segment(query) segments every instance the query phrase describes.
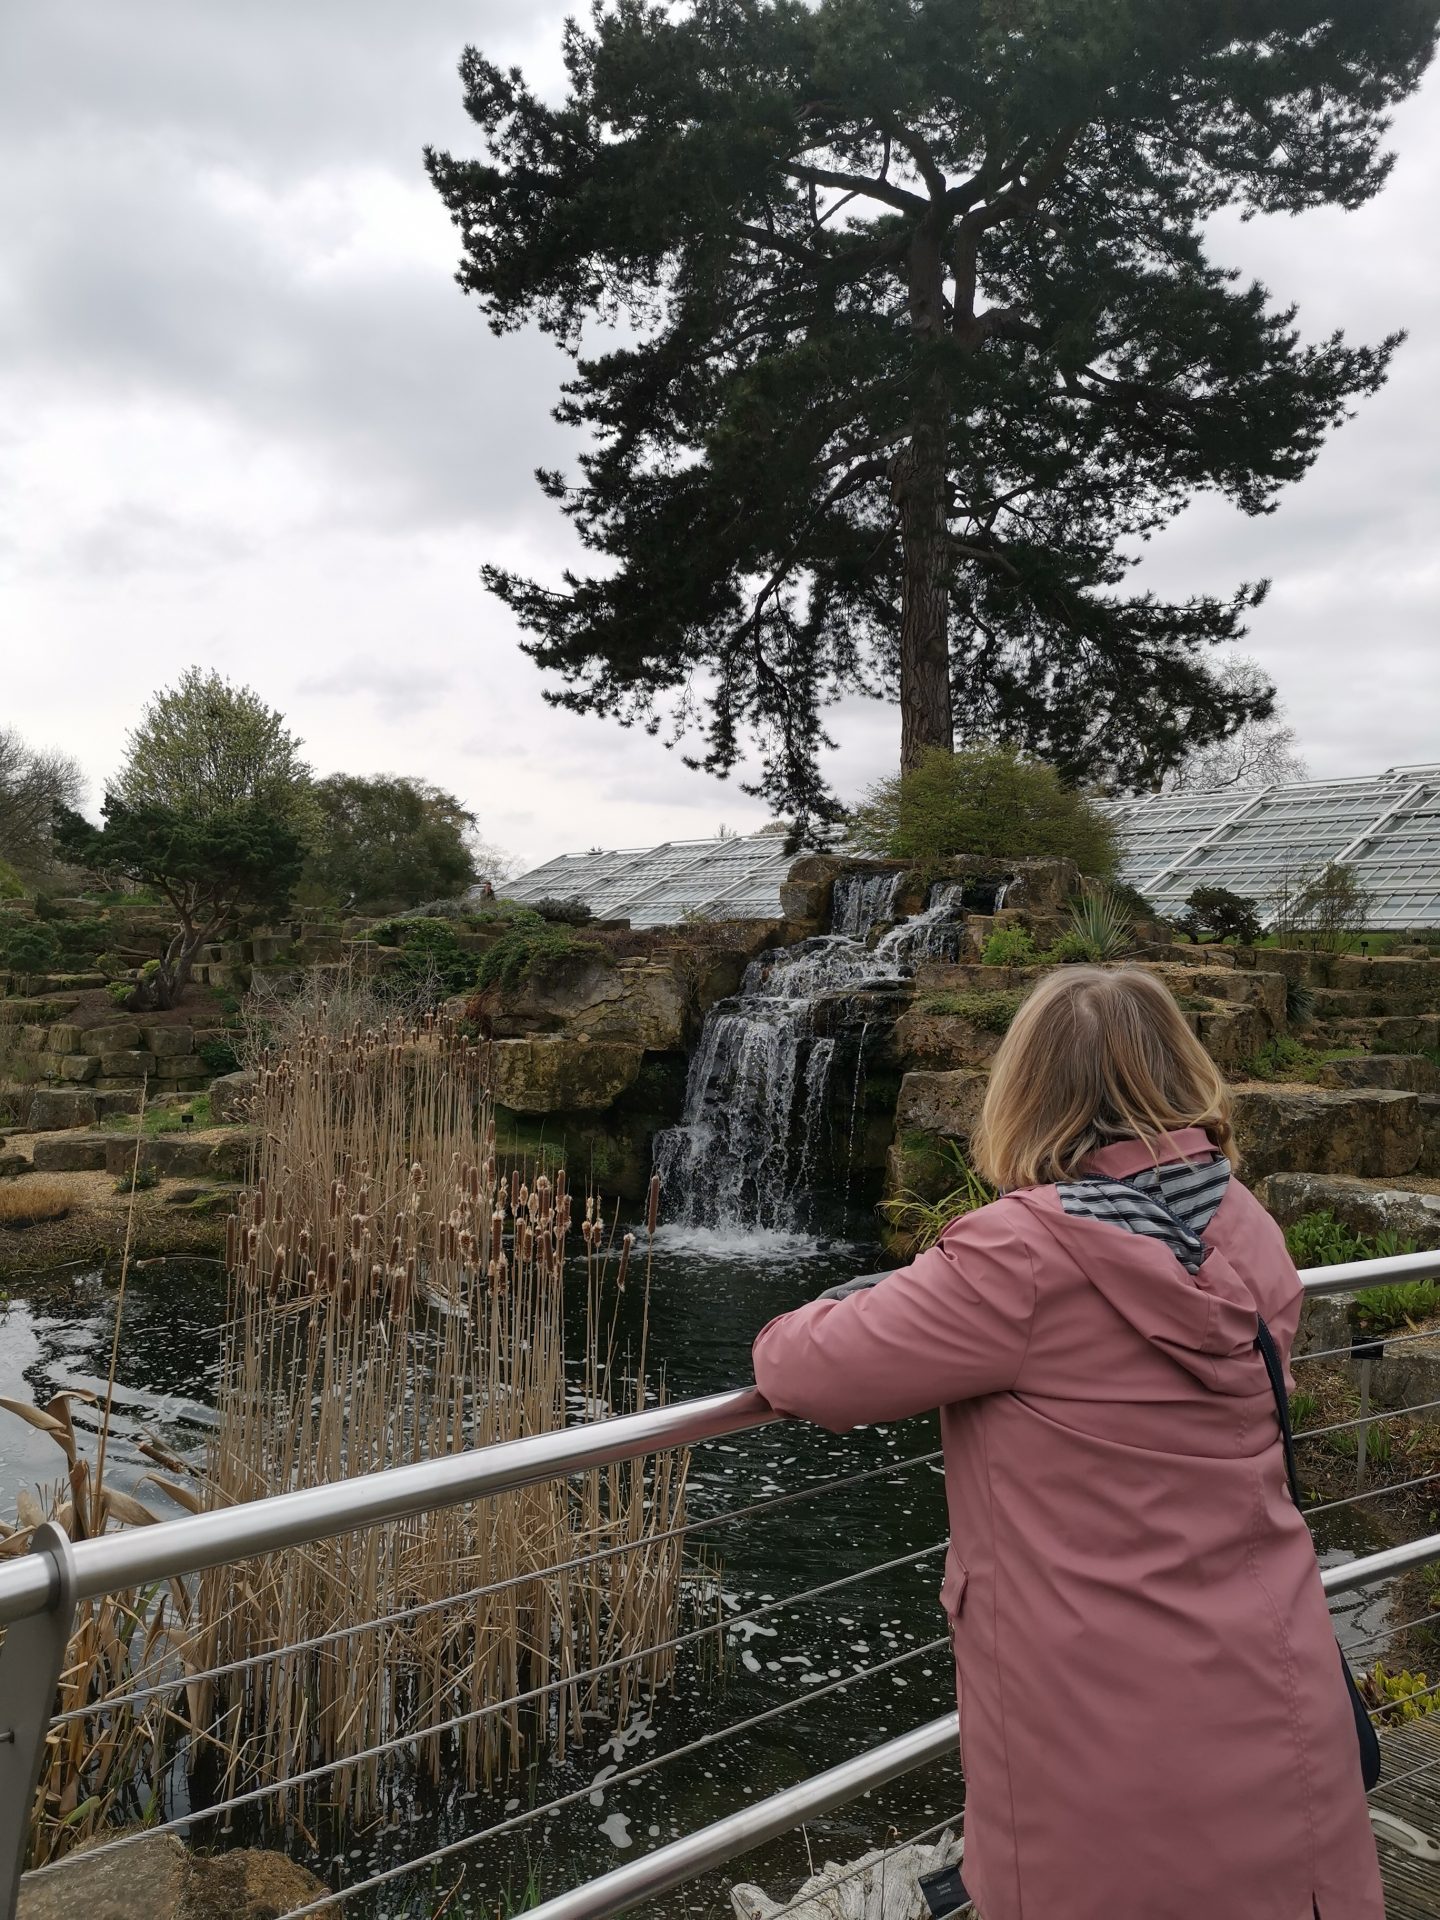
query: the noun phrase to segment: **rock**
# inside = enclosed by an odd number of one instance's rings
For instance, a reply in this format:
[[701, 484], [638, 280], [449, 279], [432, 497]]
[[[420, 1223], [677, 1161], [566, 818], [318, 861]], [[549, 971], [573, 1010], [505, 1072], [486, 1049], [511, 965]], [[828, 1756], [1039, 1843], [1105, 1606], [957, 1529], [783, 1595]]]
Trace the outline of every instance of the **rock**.
[[107, 1148], [110, 1143], [108, 1136], [97, 1133], [63, 1133], [37, 1139], [32, 1150], [34, 1170], [38, 1173], [59, 1173], [103, 1171], [106, 1165]]
[[140, 1041], [142, 1046], [151, 1053], [159, 1057], [189, 1054], [193, 1051], [193, 1034], [190, 1026], [175, 1025], [145, 1027], [141, 1029]]
[[901, 1084], [896, 1113], [896, 1131], [902, 1140], [909, 1133], [935, 1134], [950, 1139], [968, 1139], [978, 1121], [988, 1076], [978, 1071], [961, 1069], [949, 1071], [920, 1071], [905, 1074]]
[[95, 1097], [96, 1119], [102, 1121], [118, 1116], [129, 1116], [139, 1114], [142, 1096], [140, 1088], [128, 1087], [124, 1089], [97, 1091]]
[[82, 1127], [93, 1127], [97, 1119], [95, 1095], [87, 1089], [47, 1089], [36, 1089], [31, 1099], [27, 1118], [30, 1130], [37, 1133]]
[[[196, 1132], [182, 1131], [147, 1137], [139, 1142], [139, 1166], [153, 1169], [160, 1178], [191, 1180], [227, 1180], [244, 1178], [248, 1167], [252, 1136], [246, 1128]], [[117, 1177], [127, 1176], [136, 1161], [136, 1141], [131, 1134], [106, 1135], [106, 1171]]]
[[192, 1053], [162, 1056], [157, 1059], [154, 1068], [154, 1077], [169, 1087], [174, 1087], [177, 1083], [199, 1089], [207, 1086], [209, 1077], [202, 1062]]
[[96, 1078], [100, 1071], [101, 1063], [99, 1058], [91, 1054], [73, 1053], [62, 1057], [59, 1064], [59, 1077], [65, 1081], [75, 1083], [86, 1083]]
[[91, 1029], [84, 1038], [87, 1049], [101, 1055], [132, 1051], [141, 1047], [139, 1024], [128, 1022], [117, 1022]]
[[1257, 1087], [1237, 1089], [1234, 1098], [1236, 1133], [1245, 1176], [1252, 1181], [1270, 1174], [1294, 1172], [1350, 1174], [1366, 1178], [1389, 1178], [1412, 1173], [1420, 1159], [1423, 1142], [1418, 1097], [1411, 1093], [1376, 1090], [1324, 1091]]
[[88, 1038], [77, 1025], [66, 1023], [49, 1027], [45, 1041], [34, 1043], [38, 1046], [43, 1045], [46, 1050], [63, 1056], [83, 1053], [96, 1050], [88, 1047]]
[[1270, 1213], [1285, 1227], [1305, 1214], [1327, 1210], [1352, 1231], [1371, 1237], [1389, 1231], [1425, 1250], [1440, 1248], [1440, 1194], [1343, 1175], [1284, 1171], [1257, 1180], [1255, 1190]]
[[604, 1111], [637, 1080], [645, 1052], [640, 1046], [613, 1041], [591, 1041], [567, 1035], [537, 1035], [526, 1039], [502, 1040], [495, 1045], [495, 1097], [498, 1105], [521, 1114]]
[[[978, 1017], [930, 1012], [914, 1007], [902, 1015], [895, 1025], [894, 1046], [897, 1058], [906, 1069], [931, 1071], [987, 1066], [1004, 1037], [1005, 1026], [998, 1012], [992, 1021], [982, 1013]], [[1007, 1003], [997, 997], [997, 1006], [1003, 1009]]]
[[848, 864], [840, 856], [812, 853], [803, 856], [792, 866], [780, 889], [781, 912], [786, 920], [828, 927], [835, 880]]
[[83, 1850], [73, 1855], [63, 1874], [22, 1882], [18, 1910], [19, 1920], [72, 1920], [80, 1913], [88, 1920], [269, 1920], [321, 1898], [328, 1889], [312, 1874], [281, 1854], [248, 1850], [192, 1858], [172, 1835], [153, 1835], [116, 1850], [87, 1858]]
[[1440, 1066], [1423, 1055], [1388, 1054], [1372, 1054], [1328, 1062], [1320, 1074], [1320, 1085], [1329, 1088], [1385, 1088], [1429, 1095], [1440, 1093]]
[[[963, 1861], [964, 1844], [947, 1829], [931, 1845], [915, 1843], [869, 1852], [847, 1865], [828, 1861], [791, 1896], [773, 1899], [753, 1885], [735, 1885], [730, 1894], [735, 1920], [833, 1920], [926, 1920], [929, 1910], [919, 1880]], [[955, 1920], [979, 1920], [972, 1905], [955, 1910]]]
[[1260, 1007], [1235, 1004], [1224, 1004], [1192, 1016], [1197, 1036], [1214, 1062], [1223, 1070], [1233, 1071], [1243, 1068], [1273, 1037], [1274, 1028]]
[[517, 987], [504, 993], [494, 1020], [495, 1035], [503, 1039], [553, 1032], [584, 1033], [595, 1039], [620, 1040], [653, 1051], [671, 1051], [684, 1046], [696, 1022], [696, 1011], [681, 956], [658, 964], [644, 959], [616, 964], [607, 957], [581, 951], [534, 963]]
[[1421, 1097], [1420, 1104], [1420, 1115], [1422, 1135], [1422, 1150], [1416, 1173], [1427, 1178], [1440, 1178], [1440, 1097]]
[[133, 1049], [113, 1052], [103, 1052], [101, 1056], [101, 1073], [108, 1079], [144, 1079], [154, 1072], [157, 1058], [149, 1051]]
[[215, 1079], [209, 1087], [211, 1117], [217, 1125], [248, 1121], [257, 1082], [257, 1075], [253, 1070], [245, 1069]]
[[0, 1151], [0, 1178], [15, 1177], [34, 1171], [31, 1160], [18, 1150]]

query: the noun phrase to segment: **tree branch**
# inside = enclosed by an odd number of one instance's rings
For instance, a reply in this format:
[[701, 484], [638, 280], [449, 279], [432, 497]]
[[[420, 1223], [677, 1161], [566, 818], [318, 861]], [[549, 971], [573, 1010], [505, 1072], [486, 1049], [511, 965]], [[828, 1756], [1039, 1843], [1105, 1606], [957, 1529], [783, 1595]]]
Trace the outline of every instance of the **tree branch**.
[[923, 213], [929, 210], [930, 202], [918, 195], [895, 186], [882, 178], [860, 177], [791, 161], [783, 170], [799, 181], [827, 187], [843, 192], [878, 200], [903, 212]]

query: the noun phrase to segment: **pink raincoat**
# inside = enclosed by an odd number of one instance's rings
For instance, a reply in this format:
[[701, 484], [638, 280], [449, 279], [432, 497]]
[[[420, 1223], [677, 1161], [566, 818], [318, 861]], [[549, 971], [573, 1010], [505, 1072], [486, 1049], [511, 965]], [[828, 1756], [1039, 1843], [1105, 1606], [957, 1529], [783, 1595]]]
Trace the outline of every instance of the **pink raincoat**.
[[[1164, 1243], [1063, 1211], [1054, 1186], [1016, 1192], [952, 1224], [936, 1248], [870, 1290], [814, 1303], [771, 1322], [754, 1345], [756, 1382], [774, 1408], [838, 1431], [940, 1408], [951, 1538], [941, 1602], [953, 1626], [967, 1795], [965, 1881], [983, 1920], [1313, 1920], [1385, 1920], [1354, 1728], [1310, 1535], [1288, 1493], [1273, 1401], [1254, 1341], [1258, 1309], [1287, 1359], [1300, 1319], [1301, 1290], [1278, 1228], [1236, 1179], [1203, 1236], [1214, 1251], [1193, 1277]], [[1120, 1179], [1153, 1163], [1149, 1146], [1125, 1141], [1096, 1154], [1085, 1171]], [[1206, 1159], [1214, 1148], [1200, 1129], [1157, 1142], [1159, 1159]]]

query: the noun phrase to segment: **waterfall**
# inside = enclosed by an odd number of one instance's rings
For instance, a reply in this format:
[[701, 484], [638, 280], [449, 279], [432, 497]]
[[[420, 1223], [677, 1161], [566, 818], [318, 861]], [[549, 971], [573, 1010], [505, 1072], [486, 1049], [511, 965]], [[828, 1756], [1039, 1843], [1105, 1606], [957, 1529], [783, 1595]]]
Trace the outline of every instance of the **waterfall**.
[[[865, 942], [893, 915], [901, 874], [845, 875], [835, 885], [831, 933], [758, 957], [748, 968], [739, 994], [710, 1010], [689, 1073], [683, 1119], [655, 1140], [655, 1167], [662, 1181], [665, 1218], [673, 1223], [737, 1234], [805, 1232], [808, 1226], [832, 1131], [832, 1085], [838, 1067], [854, 1055], [836, 1034], [816, 1032], [816, 1010], [821, 1000], [904, 983], [925, 960], [955, 957], [963, 915], [956, 886], [935, 888], [924, 912], [892, 928], [871, 948]], [[861, 1048], [845, 1153], [854, 1147], [866, 1022], [860, 1023]]]

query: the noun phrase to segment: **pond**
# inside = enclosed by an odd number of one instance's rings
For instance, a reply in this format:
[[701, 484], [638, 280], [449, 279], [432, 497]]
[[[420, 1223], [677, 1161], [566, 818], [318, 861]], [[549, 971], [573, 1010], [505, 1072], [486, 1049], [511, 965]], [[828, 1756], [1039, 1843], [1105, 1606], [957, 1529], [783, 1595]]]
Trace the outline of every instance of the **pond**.
[[[953, 1676], [937, 1601], [945, 1520], [935, 1417], [834, 1437], [803, 1426], [777, 1427], [696, 1450], [688, 1509], [693, 1520], [754, 1506], [761, 1512], [702, 1534], [726, 1617], [761, 1614], [686, 1648], [675, 1688], [618, 1734], [600, 1727], [561, 1764], [545, 1761], [487, 1793], [402, 1791], [369, 1831], [293, 1833], [283, 1842], [334, 1887], [347, 1884], [506, 1822], [509, 1830], [344, 1905], [359, 1916], [490, 1915], [520, 1908], [528, 1892], [551, 1895], [953, 1708]], [[662, 1232], [655, 1262], [649, 1338], [673, 1398], [749, 1383], [749, 1342], [766, 1319], [881, 1261], [878, 1249], [844, 1223], [829, 1242], [779, 1235], [734, 1244], [712, 1236]], [[122, 1325], [108, 1474], [164, 1515], [167, 1503], [142, 1481], [149, 1465], [140, 1443], [157, 1439], [182, 1455], [202, 1448], [217, 1380], [225, 1296], [218, 1266], [161, 1264], [131, 1274]], [[785, 1890], [823, 1859], [847, 1860], [892, 1836], [919, 1832], [960, 1811], [964, 1795], [957, 1763], [899, 1781], [657, 1904], [652, 1914], [728, 1916], [732, 1880]], [[0, 1395], [40, 1405], [62, 1386], [104, 1393], [115, 1323], [115, 1288], [98, 1274], [67, 1275], [12, 1300], [0, 1326]], [[44, 1433], [0, 1414], [0, 1511], [13, 1515], [18, 1489], [55, 1482], [60, 1454]], [[1345, 1636], [1373, 1630], [1384, 1603], [1353, 1596], [1343, 1604]], [[1372, 1543], [1341, 1528], [1325, 1537], [1326, 1559], [1365, 1550]], [[860, 1474], [859, 1484], [764, 1510], [770, 1500]], [[677, 1758], [629, 1782], [612, 1778], [669, 1753]], [[281, 1843], [254, 1825], [215, 1839]], [[889, 1570], [847, 1587], [832, 1584], [883, 1563]], [[193, 1839], [210, 1845], [214, 1825], [198, 1822]], [[736, 1723], [760, 1720], [746, 1731], [715, 1738]], [[820, 1585], [833, 1591], [788, 1603]]]

